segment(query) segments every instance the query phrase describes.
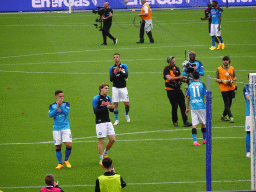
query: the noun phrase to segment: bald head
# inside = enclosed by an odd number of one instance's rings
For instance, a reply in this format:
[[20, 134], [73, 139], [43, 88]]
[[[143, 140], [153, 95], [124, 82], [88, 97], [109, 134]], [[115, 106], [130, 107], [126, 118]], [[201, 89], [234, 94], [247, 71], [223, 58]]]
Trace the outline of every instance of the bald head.
[[146, 3], [146, 0], [141, 0], [141, 3], [142, 5]]
[[107, 2], [104, 3], [104, 8], [108, 8], [109, 7], [109, 3]]

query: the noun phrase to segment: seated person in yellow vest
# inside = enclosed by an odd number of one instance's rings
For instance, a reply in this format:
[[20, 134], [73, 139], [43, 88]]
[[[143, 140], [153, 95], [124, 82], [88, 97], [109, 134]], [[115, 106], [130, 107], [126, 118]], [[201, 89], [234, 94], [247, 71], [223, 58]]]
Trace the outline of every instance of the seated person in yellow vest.
[[102, 162], [102, 167], [103, 167], [105, 171], [104, 175], [99, 176], [97, 180], [96, 181], [95, 192], [120, 192], [126, 185], [122, 178], [118, 173], [117, 175], [113, 167], [112, 161], [111, 159], [107, 157], [108, 158], [104, 158]]
[[146, 2], [146, 0], [141, 0], [141, 4], [143, 5], [141, 10], [141, 14], [138, 14], [139, 17], [141, 17], [140, 28], [140, 41], [136, 42], [137, 43], [144, 43], [144, 30], [145, 30], [150, 40], [150, 43], [154, 43], [154, 40], [152, 36], [152, 32], [151, 31], [153, 27], [152, 22], [152, 11], [150, 7]]

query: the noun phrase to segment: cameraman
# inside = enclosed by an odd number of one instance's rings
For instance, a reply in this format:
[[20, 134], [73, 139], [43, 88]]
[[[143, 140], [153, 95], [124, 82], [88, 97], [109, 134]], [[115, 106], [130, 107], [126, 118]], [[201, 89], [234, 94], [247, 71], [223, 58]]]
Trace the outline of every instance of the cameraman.
[[192, 126], [192, 124], [186, 120], [188, 120], [186, 113], [185, 115], [186, 110], [185, 99], [184, 95], [180, 88], [181, 84], [182, 79], [183, 81], [183, 76], [180, 75], [180, 71], [178, 67], [175, 66], [175, 58], [171, 56], [167, 58], [167, 62], [169, 65], [164, 68], [164, 72], [163, 73], [165, 81], [165, 90], [167, 90], [167, 95], [172, 106], [172, 119], [174, 127], [178, 127], [178, 119], [177, 112], [178, 106], [180, 107], [182, 118], [184, 123], [183, 126], [186, 127]]
[[[200, 76], [204, 76], [205, 73], [204, 72], [203, 64], [199, 61], [195, 59], [196, 57], [196, 53], [193, 51], [192, 50], [189, 54], [189, 60], [190, 58], [188, 66], [183, 68], [182, 73], [183, 76], [188, 76], [188, 72], [187, 70], [188, 68], [192, 68], [195, 69], [191, 72], [195, 71], [199, 72], [199, 74]], [[194, 81], [191, 77], [191, 82], [195, 82]], [[199, 82], [201, 82], [201, 78], [199, 80]], [[192, 78], [192, 73], [190, 74], [191, 76]]]
[[107, 36], [111, 39], [113, 40], [115, 46], [117, 44], [117, 40], [119, 39], [113, 37], [110, 33], [110, 31], [109, 33], [112, 24], [112, 20], [113, 10], [109, 7], [109, 3], [107, 2], [104, 3], [104, 8], [101, 10], [100, 10], [102, 14], [101, 18], [103, 21], [103, 27], [102, 32], [103, 38], [103, 42], [102, 46], [108, 45], [107, 44]]

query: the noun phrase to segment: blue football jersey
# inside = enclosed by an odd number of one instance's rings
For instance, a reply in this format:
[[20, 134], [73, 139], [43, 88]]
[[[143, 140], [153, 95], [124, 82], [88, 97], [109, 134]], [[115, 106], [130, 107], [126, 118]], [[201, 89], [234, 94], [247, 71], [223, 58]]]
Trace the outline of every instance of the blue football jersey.
[[249, 85], [246, 85], [243, 90], [243, 93], [246, 105], [246, 116], [250, 116], [250, 100], [249, 102], [246, 98], [247, 95], [250, 95], [250, 89]]
[[126, 87], [126, 80], [128, 77], [129, 72], [128, 71], [128, 66], [125, 64], [121, 63], [119, 66], [119, 68], [124, 70], [125, 72], [126, 73], [120, 72], [118, 72], [115, 76], [114, 71], [116, 67], [116, 65], [111, 66], [109, 70], [110, 81], [113, 82], [113, 87], [122, 88]]
[[104, 96], [99, 94], [95, 96], [92, 101], [93, 109], [96, 116], [96, 124], [108, 122], [110, 122], [109, 113], [109, 111], [113, 112], [115, 110], [111, 109], [108, 109], [107, 105], [110, 103], [111, 103], [111, 99], [108, 95]]
[[68, 102], [63, 102], [59, 109], [55, 108], [57, 107], [57, 103], [54, 103], [49, 106], [49, 110], [48, 114], [50, 118], [53, 118], [53, 131], [65, 130], [70, 129], [69, 120], [69, 119], [68, 115], [70, 110], [70, 106]]
[[187, 96], [191, 97], [190, 98], [190, 100], [191, 110], [207, 109], [204, 101], [204, 97], [206, 94], [206, 89], [205, 85], [199, 82], [192, 82], [189, 86], [187, 92]]
[[220, 24], [219, 19], [219, 17], [222, 13], [220, 9], [211, 9], [210, 13], [211, 17], [211, 24]]

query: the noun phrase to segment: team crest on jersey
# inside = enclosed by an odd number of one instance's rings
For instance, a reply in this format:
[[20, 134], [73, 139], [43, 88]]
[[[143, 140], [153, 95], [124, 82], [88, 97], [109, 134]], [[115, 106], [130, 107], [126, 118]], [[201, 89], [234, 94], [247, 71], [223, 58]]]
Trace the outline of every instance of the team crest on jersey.
[[224, 75], [229, 76], [229, 72], [225, 72], [227, 73]]

